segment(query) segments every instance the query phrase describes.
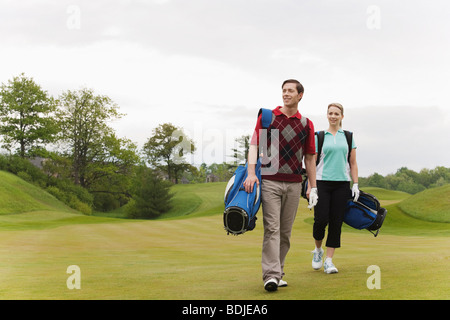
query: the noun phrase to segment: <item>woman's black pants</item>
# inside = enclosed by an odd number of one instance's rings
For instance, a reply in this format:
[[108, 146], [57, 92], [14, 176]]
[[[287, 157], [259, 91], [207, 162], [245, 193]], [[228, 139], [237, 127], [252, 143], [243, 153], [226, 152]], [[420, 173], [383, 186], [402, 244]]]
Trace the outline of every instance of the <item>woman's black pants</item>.
[[340, 247], [341, 230], [347, 202], [351, 197], [350, 182], [346, 181], [319, 181], [317, 183], [318, 195], [319, 199], [317, 204], [314, 208], [314, 217], [313, 236], [316, 241], [324, 240], [326, 226], [328, 225], [328, 232], [326, 244], [326, 247], [336, 248]]

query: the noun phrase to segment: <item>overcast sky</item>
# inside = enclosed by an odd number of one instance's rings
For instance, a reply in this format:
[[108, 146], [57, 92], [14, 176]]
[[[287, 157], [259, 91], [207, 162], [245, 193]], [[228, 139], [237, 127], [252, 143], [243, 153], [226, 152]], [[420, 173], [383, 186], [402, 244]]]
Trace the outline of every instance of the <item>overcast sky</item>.
[[299, 106], [300, 112], [314, 122], [316, 130], [327, 128], [326, 109], [329, 102], [340, 102], [345, 108], [344, 128], [354, 132], [360, 176], [367, 176], [375, 172], [385, 175], [405, 166], [417, 171], [438, 166], [450, 166], [449, 126], [450, 122], [449, 84], [450, 74], [450, 0], [398, 0], [394, 1], [334, 0], [118, 0], [114, 1], [0, 0], [0, 82], [4, 83], [23, 72], [54, 96], [84, 87], [93, 88], [97, 94], [108, 95], [126, 116], [112, 124], [119, 136], [131, 139], [141, 147], [159, 124], [169, 122], [182, 128], [196, 143], [198, 151], [190, 160], [195, 164], [227, 161], [236, 137], [253, 132], [259, 107], [273, 108], [281, 104], [281, 83], [288, 78], [298, 79], [305, 87], [304, 97]]

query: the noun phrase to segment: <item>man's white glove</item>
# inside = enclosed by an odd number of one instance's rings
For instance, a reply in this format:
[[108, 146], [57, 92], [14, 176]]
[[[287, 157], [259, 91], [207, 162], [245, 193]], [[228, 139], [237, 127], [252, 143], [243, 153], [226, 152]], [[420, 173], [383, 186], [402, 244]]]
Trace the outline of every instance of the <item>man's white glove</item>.
[[352, 189], [352, 193], [353, 201], [356, 202], [358, 200], [360, 193], [358, 185], [358, 183], [354, 183]]
[[310, 209], [317, 205], [318, 199], [318, 192], [317, 188], [311, 188], [311, 191], [309, 195], [309, 203], [308, 208]]

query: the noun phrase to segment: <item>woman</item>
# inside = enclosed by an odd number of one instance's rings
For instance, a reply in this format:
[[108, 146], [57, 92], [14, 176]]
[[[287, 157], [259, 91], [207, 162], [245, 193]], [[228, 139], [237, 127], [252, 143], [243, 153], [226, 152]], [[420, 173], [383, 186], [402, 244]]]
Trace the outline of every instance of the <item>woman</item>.
[[[341, 230], [347, 202], [351, 196], [356, 200], [359, 196], [358, 181], [358, 169], [356, 159], [356, 147], [352, 138], [350, 156], [348, 156], [349, 148], [345, 132], [342, 129], [342, 121], [344, 117], [343, 106], [338, 103], [333, 103], [328, 106], [327, 117], [329, 124], [329, 128], [325, 131], [321, 155], [315, 154], [319, 159], [316, 171], [316, 176], [319, 200], [314, 210], [314, 217], [313, 236], [315, 240], [315, 247], [312, 264], [313, 269], [318, 270], [324, 265], [324, 272], [329, 274], [338, 272], [332, 261], [335, 249], [340, 247]], [[325, 263], [323, 265], [323, 255], [322, 242], [325, 235], [325, 229], [328, 224], [328, 231], [326, 245], [327, 246]], [[350, 179], [353, 179], [353, 186], [350, 193]], [[316, 134], [316, 150], [318, 150], [318, 140]]]

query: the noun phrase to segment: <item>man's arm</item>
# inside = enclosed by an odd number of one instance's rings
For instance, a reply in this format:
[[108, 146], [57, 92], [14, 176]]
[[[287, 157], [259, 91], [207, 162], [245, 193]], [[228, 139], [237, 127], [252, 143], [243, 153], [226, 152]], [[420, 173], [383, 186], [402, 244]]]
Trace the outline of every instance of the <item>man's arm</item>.
[[311, 188], [315, 188], [316, 186], [316, 155], [314, 154], [306, 154], [304, 159], [306, 172], [309, 180], [309, 184], [308, 184]]
[[[307, 175], [307, 179], [308, 179], [306, 195], [307, 199], [309, 199], [309, 197], [311, 190], [312, 186], [311, 188], [311, 181], [308, 174]], [[316, 165], [317, 161], [317, 152], [314, 156], [314, 162]], [[306, 156], [305, 158], [305, 164], [306, 162]], [[306, 171], [306, 168], [305, 169]], [[315, 175], [314, 176], [315, 178]]]
[[243, 184], [246, 192], [250, 193], [253, 191], [253, 187], [256, 181], [258, 187], [259, 185], [259, 181], [256, 175], [255, 170], [257, 161], [258, 153], [258, 147], [259, 146], [251, 144], [249, 149], [248, 158], [248, 175]]
[[309, 194], [307, 194], [308, 200], [309, 198], [309, 203], [308, 208], [310, 209], [316, 205], [318, 201], [318, 193], [316, 183], [316, 158], [315, 154], [306, 154], [304, 159], [305, 165], [305, 167], [309, 181], [309, 185], [311, 186], [311, 189], [308, 188]]

